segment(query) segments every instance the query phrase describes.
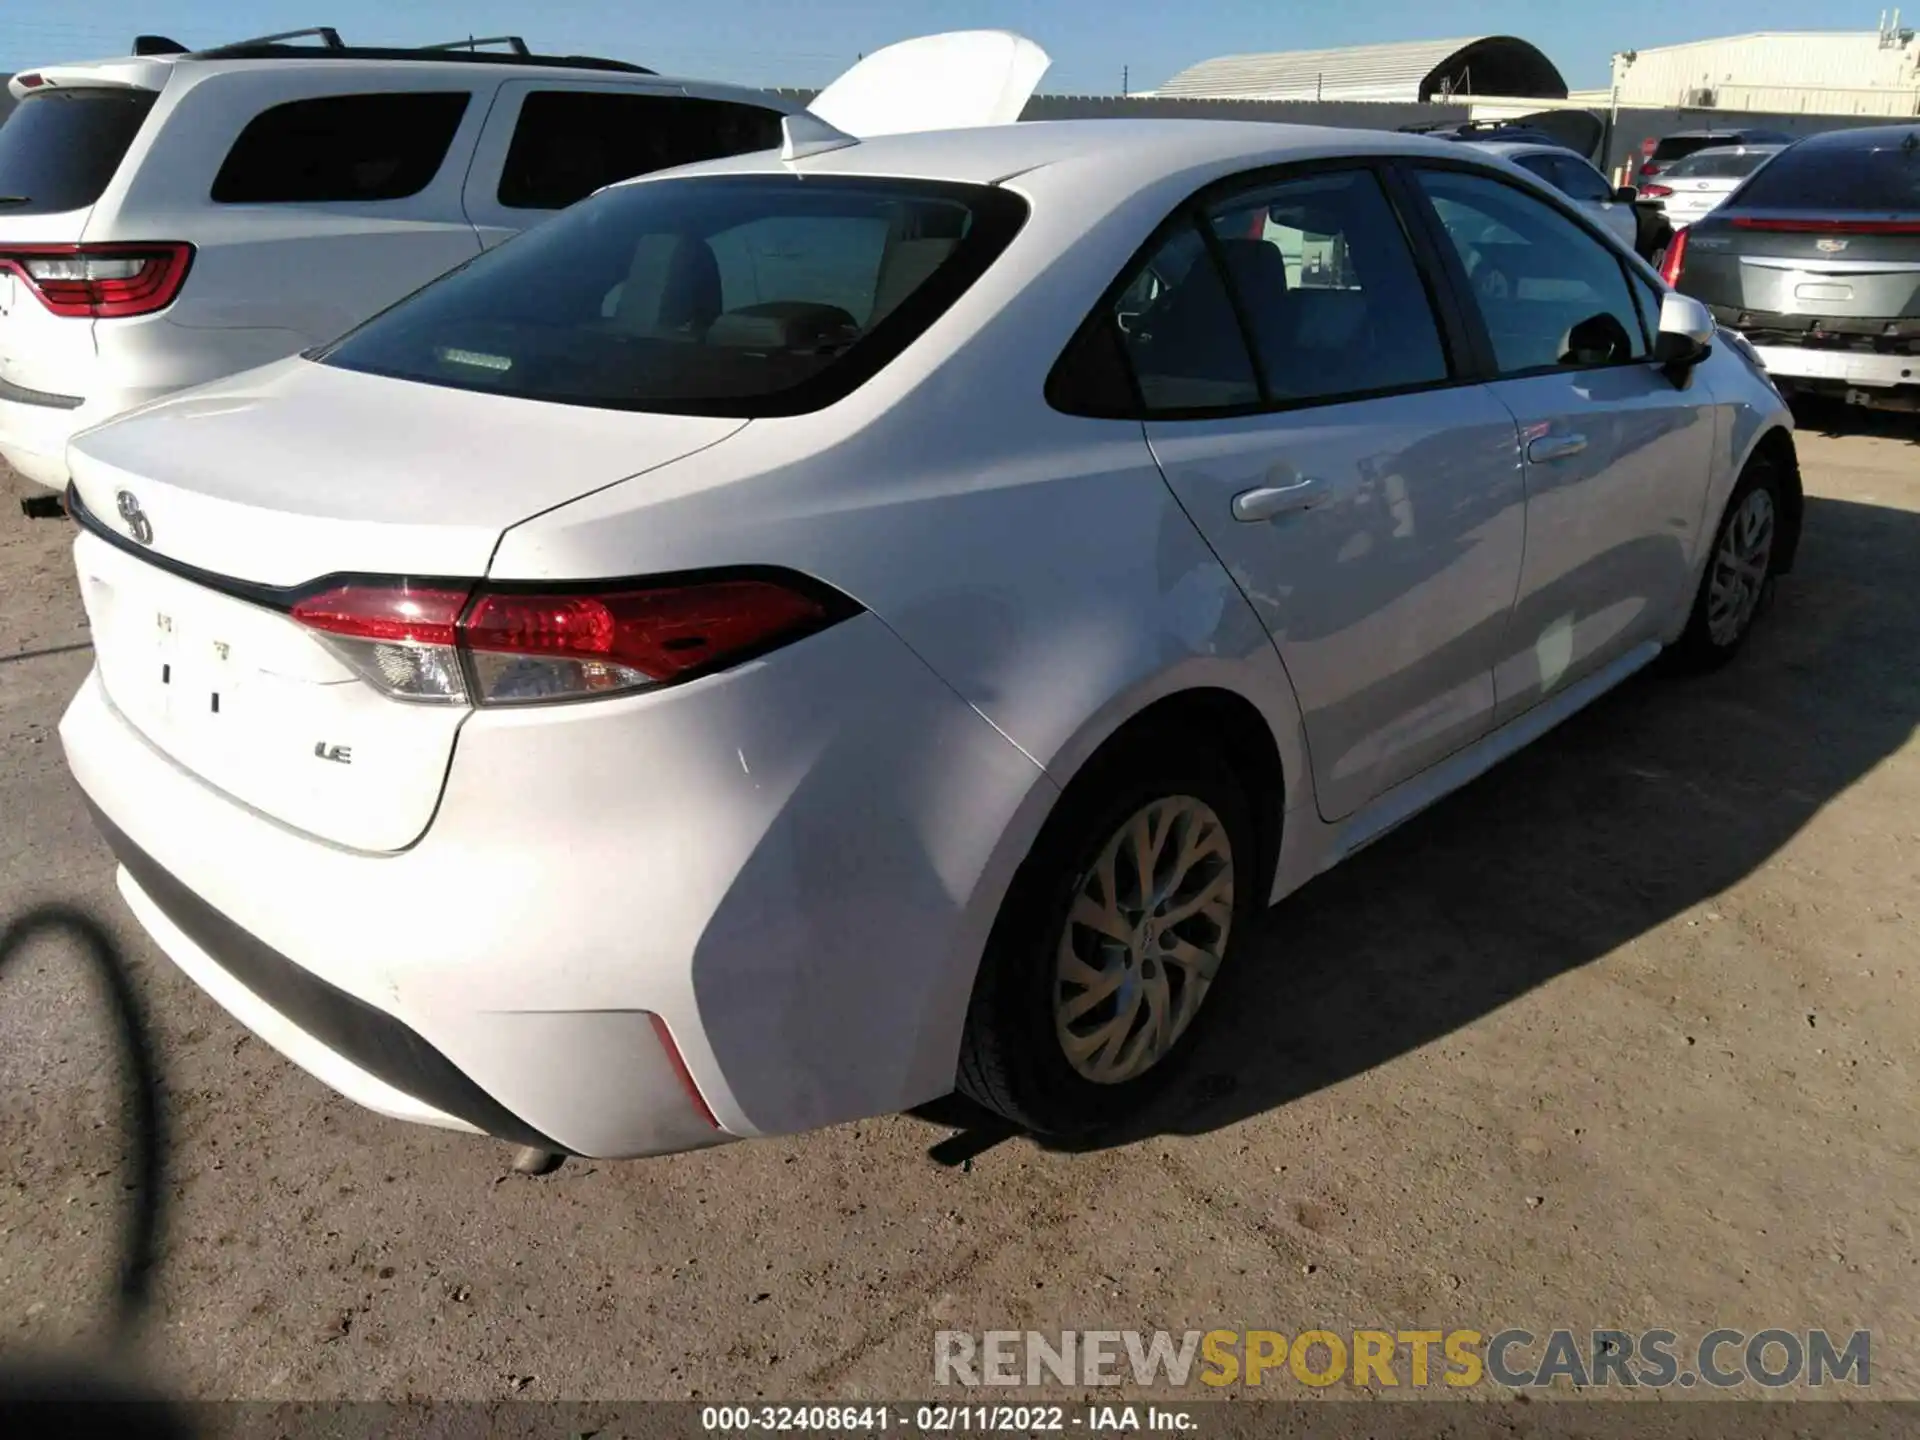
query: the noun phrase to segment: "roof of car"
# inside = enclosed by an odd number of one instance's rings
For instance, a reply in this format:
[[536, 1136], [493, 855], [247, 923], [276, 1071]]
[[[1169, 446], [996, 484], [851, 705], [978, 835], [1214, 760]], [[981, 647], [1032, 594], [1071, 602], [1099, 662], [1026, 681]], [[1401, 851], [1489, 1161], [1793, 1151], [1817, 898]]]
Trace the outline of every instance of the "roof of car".
[[1808, 148], [1841, 148], [1896, 149], [1908, 145], [1920, 151], [1920, 124], [1911, 123], [1893, 124], [1825, 131], [1804, 138], [1797, 143]]
[[1455, 142], [1393, 132], [1263, 122], [1190, 119], [1086, 119], [1038, 122], [881, 136], [784, 163], [771, 151], [706, 162], [695, 168], [701, 173], [788, 171], [795, 173], [906, 177], [992, 184], [1066, 162], [1076, 162], [1075, 177], [1086, 177], [1090, 169], [1117, 188], [1141, 185], [1172, 172], [1242, 161], [1245, 168], [1324, 156], [1398, 154], [1461, 158], [1464, 147]]
[[450, 76], [471, 77], [478, 71], [493, 74], [521, 73], [543, 77], [568, 76], [599, 81], [624, 80], [657, 85], [692, 84], [715, 90], [747, 92], [751, 87], [659, 74], [637, 65], [591, 57], [529, 56], [506, 53], [385, 50], [366, 47], [332, 50], [311, 46], [234, 47], [230, 52], [191, 52], [114, 57], [25, 68], [9, 82], [9, 88], [20, 95], [20, 75], [38, 77], [53, 87], [100, 82], [159, 90], [175, 68], [200, 73], [236, 70], [295, 73], [355, 67], [365, 71], [416, 74], [438, 71]]

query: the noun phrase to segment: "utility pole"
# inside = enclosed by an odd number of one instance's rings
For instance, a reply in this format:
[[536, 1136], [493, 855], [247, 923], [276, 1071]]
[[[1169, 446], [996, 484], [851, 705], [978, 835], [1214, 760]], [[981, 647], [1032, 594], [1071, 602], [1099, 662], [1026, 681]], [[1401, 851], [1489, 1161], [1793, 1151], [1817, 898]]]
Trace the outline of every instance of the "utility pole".
[[1124, 98], [1130, 94], [1130, 67], [1123, 64], [1123, 77], [1122, 92]]

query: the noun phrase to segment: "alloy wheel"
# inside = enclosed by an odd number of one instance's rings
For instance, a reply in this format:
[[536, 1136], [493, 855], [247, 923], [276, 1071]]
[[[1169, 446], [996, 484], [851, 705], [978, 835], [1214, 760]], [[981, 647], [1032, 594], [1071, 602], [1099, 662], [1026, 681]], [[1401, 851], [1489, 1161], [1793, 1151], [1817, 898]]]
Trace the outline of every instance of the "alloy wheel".
[[1229, 831], [1212, 808], [1193, 796], [1171, 796], [1143, 806], [1111, 835], [1079, 886], [1058, 946], [1054, 999], [1056, 1033], [1072, 1069], [1091, 1082], [1112, 1085], [1135, 1079], [1163, 1059], [1185, 1033], [1202, 1003], [1225, 954], [1234, 912], [1234, 859]]
[[1729, 646], [1740, 638], [1760, 602], [1770, 565], [1776, 528], [1774, 501], [1768, 489], [1753, 488], [1726, 520], [1713, 558], [1708, 591], [1707, 626], [1709, 638], [1718, 646]]

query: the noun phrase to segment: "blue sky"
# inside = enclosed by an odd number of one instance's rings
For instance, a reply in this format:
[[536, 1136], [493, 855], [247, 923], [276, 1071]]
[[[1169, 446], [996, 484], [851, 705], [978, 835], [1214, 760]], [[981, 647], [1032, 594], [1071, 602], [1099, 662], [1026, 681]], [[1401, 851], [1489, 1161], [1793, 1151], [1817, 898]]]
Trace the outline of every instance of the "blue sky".
[[1874, 28], [1879, 12], [1872, 5], [1823, 7], [1810, 0], [1621, 0], [1551, 7], [1511, 0], [1216, 0], [1171, 5], [1164, 0], [704, 0], [692, 5], [618, 3], [611, 0], [411, 0], [88, 0], [5, 0], [0, 6], [0, 74], [37, 63], [126, 53], [135, 33], [162, 33], [189, 45], [205, 45], [323, 21], [362, 43], [429, 43], [466, 34], [520, 33], [539, 51], [607, 54], [670, 72], [759, 85], [819, 85], [832, 78], [863, 50], [932, 30], [984, 27], [1015, 29], [1041, 43], [1055, 59], [1043, 91], [1117, 93], [1126, 66], [1135, 90], [1151, 88], [1187, 64], [1219, 54], [1493, 33], [1517, 33], [1542, 47], [1576, 88], [1607, 83], [1609, 56], [1617, 50], [1765, 29]]

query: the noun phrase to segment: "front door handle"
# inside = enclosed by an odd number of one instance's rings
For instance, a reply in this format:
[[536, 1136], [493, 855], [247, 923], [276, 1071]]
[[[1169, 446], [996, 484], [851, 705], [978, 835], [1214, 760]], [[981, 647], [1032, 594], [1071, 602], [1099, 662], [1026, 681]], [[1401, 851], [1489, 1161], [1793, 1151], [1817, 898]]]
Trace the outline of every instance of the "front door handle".
[[1287, 485], [1258, 487], [1234, 496], [1231, 507], [1235, 520], [1248, 523], [1264, 522], [1284, 514], [1311, 508], [1318, 497], [1321, 488], [1317, 479], [1303, 478]]
[[1530, 442], [1527, 451], [1527, 460], [1538, 463], [1550, 462], [1575, 456], [1587, 448], [1588, 442], [1585, 436], [1576, 434], [1539, 437]]

